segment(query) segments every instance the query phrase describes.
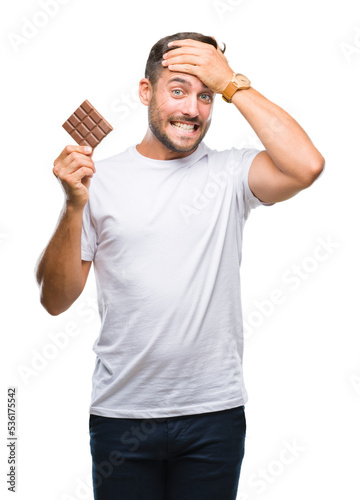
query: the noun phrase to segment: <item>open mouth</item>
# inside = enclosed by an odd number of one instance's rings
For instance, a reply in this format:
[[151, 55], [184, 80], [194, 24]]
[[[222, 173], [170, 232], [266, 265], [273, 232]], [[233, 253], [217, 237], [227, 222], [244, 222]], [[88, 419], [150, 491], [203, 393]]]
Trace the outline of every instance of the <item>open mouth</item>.
[[183, 122], [173, 121], [169, 123], [171, 123], [172, 127], [180, 131], [188, 133], [194, 133], [199, 129], [199, 125], [197, 124], [187, 122]]

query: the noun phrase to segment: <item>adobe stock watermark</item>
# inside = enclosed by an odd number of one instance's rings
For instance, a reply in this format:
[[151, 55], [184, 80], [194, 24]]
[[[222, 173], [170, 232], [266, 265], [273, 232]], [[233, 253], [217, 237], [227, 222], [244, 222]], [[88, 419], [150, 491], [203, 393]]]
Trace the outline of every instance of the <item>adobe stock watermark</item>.
[[354, 38], [353, 36], [352, 44], [344, 41], [340, 43], [340, 48], [348, 64], [352, 63], [351, 62], [354, 57], [359, 61], [360, 61], [360, 29], [357, 25], [354, 29], [355, 33]]
[[248, 148], [249, 149], [257, 149], [260, 151], [264, 150], [264, 147], [262, 143], [258, 137], [255, 133], [251, 134], [251, 133], [245, 137], [241, 140], [235, 143], [234, 147], [238, 149]]
[[110, 106], [111, 111], [117, 115], [120, 120], [125, 120], [130, 116], [131, 112], [141, 107], [141, 103], [139, 97], [139, 85], [134, 85], [128, 93], [121, 93], [120, 96], [113, 101]]
[[244, 338], [249, 338], [253, 333], [255, 329], [261, 327], [266, 319], [272, 316], [277, 308], [286, 302], [288, 295], [296, 291], [318, 270], [322, 263], [328, 260], [341, 245], [337, 242], [333, 241], [331, 236], [324, 237], [318, 236], [316, 239], [316, 244], [313, 249], [312, 254], [306, 257], [298, 264], [293, 264], [290, 269], [283, 271], [281, 277], [282, 284], [286, 286], [281, 288], [274, 288], [271, 292], [268, 298], [253, 302], [254, 307], [243, 322], [244, 330]]
[[[277, 456], [248, 476], [247, 481], [249, 487], [253, 489], [255, 494], [261, 494], [281, 476], [285, 474], [289, 467], [294, 464], [307, 449], [306, 447], [298, 443], [297, 438], [290, 440], [286, 440], [282, 442], [282, 448]], [[126, 459], [121, 451], [117, 449], [113, 449], [109, 454], [106, 460], [96, 464], [94, 478], [90, 472], [85, 479], [80, 478], [76, 478], [74, 489], [72, 493], [63, 493], [60, 500], [89, 500], [93, 498], [93, 487], [97, 488], [101, 486], [103, 482], [112, 475], [116, 467], [122, 466]], [[120, 438], [121, 443], [127, 447], [128, 452], [133, 453], [138, 449], [142, 442], [146, 440], [156, 429], [159, 422], [163, 422], [166, 418], [144, 419], [139, 426], [131, 426], [129, 430], [124, 432]], [[245, 493], [239, 491], [238, 496], [239, 500], [249, 500], [249, 496]], [[133, 445], [129, 448], [129, 444]]]
[[[192, 202], [188, 204], [183, 203], [179, 204], [179, 210], [182, 217], [188, 225], [193, 216], [198, 215], [209, 206], [210, 202], [219, 195], [226, 186], [230, 177], [240, 177], [242, 173], [241, 161], [236, 161], [232, 160], [224, 169], [214, 172], [209, 173], [209, 178], [201, 192], [198, 188], [193, 189], [193, 195]], [[286, 128], [285, 124], [275, 115], [267, 126], [262, 128], [259, 133], [260, 137], [268, 144], [275, 140], [278, 140], [278, 137]], [[236, 145], [236, 149], [257, 149], [260, 153], [265, 148], [259, 137], [256, 135], [250, 135], [244, 140]]]
[[152, 419], [143, 419], [139, 425], [133, 425], [120, 436], [120, 440], [122, 451], [115, 448], [108, 454], [107, 458], [99, 463], [93, 462], [95, 466], [94, 476], [88, 475], [85, 481], [81, 479], [77, 478], [74, 494], [65, 493], [61, 495], [61, 500], [83, 500], [92, 499], [93, 487], [97, 488], [101, 486], [104, 480], [108, 479], [114, 472], [116, 468], [122, 465], [126, 459], [125, 454], [131, 454], [136, 452], [144, 441], [148, 439], [149, 435], [155, 432], [159, 423], [164, 422], [167, 418], [154, 418]]
[[237, 7], [244, 3], [245, 0], [213, 0], [212, 4], [218, 16], [221, 20], [224, 20], [227, 15], [233, 13]]
[[268, 488], [271, 485], [277, 481], [280, 476], [284, 475], [290, 466], [298, 460], [298, 458], [308, 449], [302, 445], [298, 445], [297, 438], [293, 438], [292, 442], [288, 441], [283, 441], [282, 443], [283, 447], [276, 458], [270, 461], [265, 465], [259, 468], [254, 472], [248, 476], [247, 481], [248, 486], [253, 489], [255, 494], [259, 495], [264, 493]]
[[85, 479], [77, 477], [75, 483], [72, 494], [68, 493], [62, 493], [60, 498], [63, 500], [93, 500], [92, 472], [87, 474]]
[[193, 188], [193, 196], [191, 204], [180, 203], [178, 207], [181, 215], [187, 224], [189, 223], [191, 217], [198, 215], [205, 209], [206, 209], [213, 199], [218, 196], [227, 185], [230, 177], [235, 177], [241, 175], [242, 170], [240, 162], [230, 161], [226, 168], [218, 171], [218, 172], [209, 172], [209, 178], [201, 192], [198, 188]]
[[352, 387], [357, 395], [358, 396], [360, 396], [360, 376], [357, 374], [354, 373], [349, 376], [350, 385], [351, 383]]
[[258, 132], [258, 135], [253, 131], [248, 134], [248, 135], [239, 142], [235, 144], [236, 149], [249, 148], [258, 149], [259, 152], [264, 150], [266, 148], [264, 144], [269, 145], [275, 140], [279, 141], [279, 136], [286, 131], [286, 126], [284, 122], [280, 120], [277, 116], [272, 116], [266, 127], [263, 126]]
[[[47, 368], [51, 362], [55, 359], [69, 346], [71, 339], [79, 335], [83, 330], [78, 321], [68, 321], [62, 330], [57, 332], [49, 332], [47, 335], [49, 341], [39, 349], [31, 348], [31, 357], [26, 364], [18, 364], [17, 369], [24, 384], [28, 386], [30, 382]], [[88, 325], [95, 320], [98, 316], [97, 302], [95, 298], [88, 298], [76, 308], [76, 315], [83, 318], [86, 325]]]
[[0, 248], [4, 243], [6, 239], [7, 241], [8, 235], [7, 233], [0, 233]]
[[41, 30], [47, 26], [51, 18], [56, 17], [59, 11], [61, 6], [68, 4], [71, 0], [39, 0], [38, 3], [39, 9], [34, 12], [30, 18], [23, 16], [20, 18], [21, 24], [20, 32], [8, 32], [7, 37], [15, 53], [18, 53], [22, 47], [27, 45], [31, 39], [33, 39]]

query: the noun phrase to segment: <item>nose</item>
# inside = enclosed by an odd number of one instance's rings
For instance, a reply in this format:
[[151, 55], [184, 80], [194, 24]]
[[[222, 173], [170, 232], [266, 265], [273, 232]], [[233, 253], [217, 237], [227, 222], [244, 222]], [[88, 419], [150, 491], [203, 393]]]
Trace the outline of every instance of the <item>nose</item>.
[[182, 101], [182, 105], [181, 110], [183, 114], [193, 118], [197, 117], [199, 115], [199, 111], [197, 95], [189, 95], [184, 99]]

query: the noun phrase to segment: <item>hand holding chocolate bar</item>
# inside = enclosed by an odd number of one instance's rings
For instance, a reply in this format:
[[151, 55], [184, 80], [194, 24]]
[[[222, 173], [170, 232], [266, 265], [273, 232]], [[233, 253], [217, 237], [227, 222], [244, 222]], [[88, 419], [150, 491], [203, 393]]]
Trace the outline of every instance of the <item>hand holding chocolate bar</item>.
[[62, 126], [80, 146], [68, 145], [54, 162], [53, 173], [58, 179], [63, 187], [67, 204], [69, 204], [77, 208], [83, 208], [88, 200], [88, 189], [90, 185], [90, 180], [95, 172], [95, 168], [94, 163], [91, 157], [93, 149], [114, 129], [97, 110], [86, 99], [68, 119]]
[[95, 168], [94, 163], [91, 157], [92, 153], [92, 149], [88, 146], [68, 145], [64, 149], [59, 156], [54, 162], [53, 172], [60, 182], [63, 188], [65, 195], [66, 203], [76, 208], [82, 209], [85, 205], [88, 199], [88, 189], [90, 185], [90, 180], [95, 172]]

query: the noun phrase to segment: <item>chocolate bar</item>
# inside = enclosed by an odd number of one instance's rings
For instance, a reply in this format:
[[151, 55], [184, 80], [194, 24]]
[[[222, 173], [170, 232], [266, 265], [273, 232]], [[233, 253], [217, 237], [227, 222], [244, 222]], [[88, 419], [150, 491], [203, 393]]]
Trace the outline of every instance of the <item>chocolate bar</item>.
[[90, 104], [88, 100], [85, 100], [62, 126], [80, 146], [89, 146], [94, 148], [114, 129], [97, 110]]

